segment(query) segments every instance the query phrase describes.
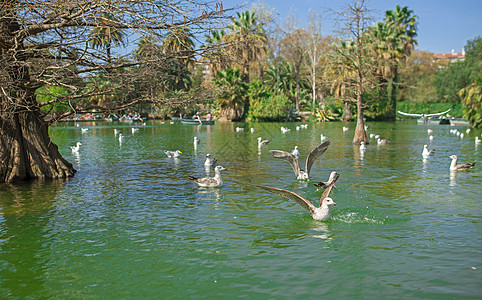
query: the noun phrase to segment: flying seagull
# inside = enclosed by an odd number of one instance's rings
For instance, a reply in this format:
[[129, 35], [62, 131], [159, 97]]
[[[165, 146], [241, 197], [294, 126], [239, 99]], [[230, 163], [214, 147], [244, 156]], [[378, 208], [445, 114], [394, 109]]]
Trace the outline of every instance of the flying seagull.
[[292, 200], [301, 205], [304, 209], [308, 211], [315, 220], [327, 220], [330, 216], [330, 205], [336, 205], [332, 198], [328, 197], [336, 181], [340, 176], [336, 171], [334, 179], [331, 183], [323, 193], [320, 199], [319, 207], [315, 207], [310, 201], [303, 197], [291, 191], [286, 190], [282, 189], [264, 186], [258, 185], [257, 186], [270, 192], [275, 193], [282, 196]]
[[432, 155], [433, 155], [435, 151], [434, 149], [430, 150], [427, 149], [428, 145], [425, 144], [423, 149], [422, 154], [423, 158], [427, 158]]
[[[327, 182], [323, 182], [321, 181], [318, 183], [313, 183], [315, 184], [313, 185], [317, 187], [317, 189], [323, 188], [324, 189], [328, 188], [328, 187], [332, 182], [336, 181], [339, 176], [338, 173], [334, 172], [331, 172], [329, 179]], [[333, 189], [336, 189], [336, 187], [337, 186], [333, 185]]]
[[331, 141], [325, 141], [311, 151], [306, 160], [305, 166], [305, 170], [302, 170], [299, 165], [299, 161], [297, 157], [288, 152], [276, 150], [271, 150], [270, 153], [273, 157], [282, 159], [288, 161], [291, 165], [296, 176], [297, 180], [309, 180], [309, 174], [312, 166], [315, 160], [319, 158], [327, 149]]
[[452, 161], [450, 167], [450, 171], [461, 171], [466, 170], [474, 166], [475, 164], [475, 162], [473, 163], [457, 164], [457, 159], [458, 159], [456, 155], [452, 155], [448, 157], [452, 159]]
[[221, 178], [221, 174], [220, 171], [225, 170], [227, 169], [221, 166], [216, 166], [215, 169], [215, 176], [213, 177], [195, 178], [197, 177], [190, 176], [189, 179], [192, 180], [202, 187], [218, 187], [223, 185], [223, 182]]

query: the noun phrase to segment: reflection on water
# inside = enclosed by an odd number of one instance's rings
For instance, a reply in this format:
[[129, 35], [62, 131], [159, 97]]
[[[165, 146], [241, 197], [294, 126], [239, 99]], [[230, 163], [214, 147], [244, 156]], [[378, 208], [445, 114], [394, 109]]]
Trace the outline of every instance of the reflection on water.
[[[392, 141], [377, 148], [371, 143], [364, 152], [351, 143], [352, 135], [343, 132], [342, 126], [354, 128], [354, 124], [334, 123], [317, 123], [297, 132], [295, 123], [256, 123], [256, 134], [235, 132], [235, 127], [250, 128], [247, 124], [221, 123], [211, 126], [193, 126], [155, 122], [149, 122], [134, 134], [129, 134], [122, 146], [113, 133], [114, 127], [127, 134], [136, 126], [122, 123], [109, 124], [92, 122], [81, 125], [89, 130], [84, 134], [73, 124], [61, 124], [51, 130], [52, 137], [65, 157], [79, 170], [74, 178], [61, 182], [36, 182], [23, 185], [0, 187], [0, 293], [5, 299], [88, 298], [196, 298], [214, 295], [223, 298], [279, 298], [378, 299], [382, 295], [393, 295], [405, 299], [448, 298], [478, 298], [480, 294], [480, 224], [482, 208], [480, 198], [480, 167], [464, 172], [448, 174], [447, 155], [456, 154], [463, 160], [480, 160], [481, 155], [470, 138], [461, 140], [438, 127], [433, 128], [437, 152], [428, 160], [420, 161], [420, 149], [427, 141], [427, 127], [405, 122], [371, 124], [370, 131]], [[328, 180], [331, 171], [337, 171], [341, 176], [331, 194], [337, 205], [331, 211], [331, 219], [325, 222], [316, 221], [295, 202], [275, 194], [265, 193], [254, 185], [259, 184], [292, 190], [317, 204], [322, 193], [312, 183]], [[301, 153], [308, 153], [319, 144], [321, 132], [330, 137], [331, 147], [311, 166], [310, 181], [297, 181], [289, 164], [271, 156], [269, 150], [291, 150], [298, 144]], [[223, 173], [224, 185], [220, 188], [200, 188], [187, 177], [214, 173], [203, 166], [206, 153], [212, 154], [227, 171]], [[183, 153], [180, 158], [167, 158], [162, 149], [180, 149]], [[273, 140], [258, 151], [257, 135]], [[73, 154], [69, 146], [78, 142], [83, 144], [79, 155]], [[197, 147], [193, 147], [193, 136], [198, 136], [202, 141]], [[321, 289], [320, 282], [337, 282]], [[292, 130], [284, 134], [280, 132], [281, 125]], [[474, 129], [469, 134], [478, 135], [481, 131]]]

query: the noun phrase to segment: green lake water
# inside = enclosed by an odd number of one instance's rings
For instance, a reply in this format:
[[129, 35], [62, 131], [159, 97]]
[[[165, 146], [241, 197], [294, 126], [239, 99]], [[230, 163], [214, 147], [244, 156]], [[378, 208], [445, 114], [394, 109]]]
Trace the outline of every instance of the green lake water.
[[[424, 126], [409, 122], [370, 123], [369, 132], [391, 139], [391, 145], [377, 146], [374, 139], [363, 154], [351, 144], [355, 123], [310, 123], [307, 129], [296, 131], [296, 123], [242, 123], [196, 126], [149, 121], [146, 125], [101, 122], [80, 124], [68, 123], [50, 127], [50, 135], [64, 156], [78, 171], [71, 180], [0, 187], [0, 299], [183, 299], [188, 298], [243, 299], [481, 299], [482, 295], [482, 145], [476, 147], [473, 137], [482, 133], [474, 129], [462, 139], [449, 133], [449, 129], [467, 130], [462, 126]], [[332, 218], [326, 222], [316, 221], [295, 202], [254, 187], [258, 184], [293, 190], [316, 203], [321, 195], [311, 183], [296, 181], [288, 163], [270, 156], [268, 150], [290, 150], [298, 144], [303, 163], [309, 151], [319, 144], [321, 132], [330, 138], [331, 146], [313, 165], [310, 176], [314, 182], [327, 180], [331, 171], [337, 171], [341, 176], [331, 196], [338, 205], [332, 209]], [[206, 153], [211, 153], [226, 170], [223, 174], [224, 185], [220, 188], [199, 188], [187, 177], [207, 175], [203, 164]], [[454, 174], [449, 173], [450, 154], [458, 154], [460, 162], [479, 162], [474, 169]], [[437, 150], [434, 155], [424, 162], [421, 153], [424, 143]], [[179, 159], [167, 158], [163, 150], [180, 150], [184, 153]], [[273, 140], [258, 153], [257, 136]], [[126, 137], [120, 146], [113, 129], [120, 129]], [[76, 156], [70, 149], [78, 140], [83, 144]], [[193, 136], [202, 139], [196, 150], [193, 146]], [[433, 129], [434, 140], [429, 142], [427, 128]], [[291, 132], [281, 134], [280, 126], [291, 128]], [[235, 132], [237, 126], [246, 128], [244, 132]], [[81, 127], [90, 128], [85, 134], [81, 133]], [[132, 133], [131, 127], [138, 127], [139, 131]], [[258, 130], [252, 134], [249, 130], [252, 126]], [[351, 128], [343, 133], [342, 126]]]

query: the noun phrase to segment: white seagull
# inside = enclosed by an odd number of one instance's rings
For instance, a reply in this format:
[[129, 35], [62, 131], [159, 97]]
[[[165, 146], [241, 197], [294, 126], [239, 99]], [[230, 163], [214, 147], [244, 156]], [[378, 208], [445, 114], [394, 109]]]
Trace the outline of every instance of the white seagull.
[[250, 132], [252, 133], [256, 132], [256, 129], [254, 128], [250, 128]]
[[173, 158], [178, 158], [182, 152], [178, 150], [174, 151], [169, 151], [165, 150], [164, 153], [168, 156], [166, 157]]
[[377, 140], [377, 144], [380, 145], [384, 145], [389, 143], [390, 141], [387, 139], [380, 139], [380, 137], [378, 137]]
[[243, 132], [244, 130], [244, 128], [238, 127], [236, 127], [236, 132]]
[[204, 163], [204, 166], [208, 167], [212, 166], [212, 167], [216, 166], [216, 162], [218, 161], [209, 154], [206, 154], [206, 159]]
[[257, 138], [258, 142], [258, 148], [260, 148], [265, 145], [269, 143], [272, 140], [262, 140], [262, 138], [260, 137]]
[[193, 140], [193, 141], [194, 146], [198, 146], [196, 145], [200, 143], [200, 140], [196, 135]]
[[321, 133], [320, 138], [321, 142], [323, 142], [327, 140], [328, 138], [328, 137], [322, 134]]
[[[333, 171], [334, 172], [331, 172], [330, 176], [327, 182], [323, 182], [321, 181], [317, 183], [312, 184], [317, 187], [317, 189], [323, 188], [324, 189], [328, 188], [329, 185], [333, 182], [337, 180], [339, 176], [338, 173]], [[336, 187], [337, 186], [333, 185], [333, 189], [336, 189]]]
[[82, 145], [79, 141], [78, 143], [77, 141], [76, 146], [71, 146], [72, 153], [73, 152], [78, 152], [80, 148], [80, 145]]
[[288, 152], [276, 150], [271, 150], [270, 153], [273, 157], [282, 159], [290, 163], [296, 176], [297, 180], [309, 180], [309, 174], [313, 163], [317, 159], [326, 151], [331, 141], [326, 141], [321, 144], [312, 150], [308, 156], [305, 163], [305, 170], [302, 170], [299, 165], [299, 161], [297, 157]]
[[345, 132], [349, 130], [349, 128], [344, 126], [343, 127], [343, 132]]
[[222, 180], [220, 171], [224, 170], [228, 170], [227, 169], [221, 166], [216, 166], [215, 169], [215, 176], [213, 177], [195, 178], [197, 177], [190, 176], [189, 179], [192, 180], [202, 187], [218, 187], [223, 185], [223, 181]]
[[88, 128], [81, 128], [81, 132], [84, 133], [86, 133], [88, 130]]
[[450, 171], [461, 171], [466, 170], [472, 167], [474, 167], [475, 163], [475, 162], [473, 163], [457, 164], [457, 159], [458, 159], [456, 155], [452, 155], [448, 157], [452, 159], [452, 161], [450, 167]]
[[121, 143], [122, 143], [124, 139], [124, 137], [122, 133], [120, 133], [118, 139], [120, 144]]
[[333, 181], [327, 188], [323, 193], [320, 199], [319, 207], [315, 207], [310, 201], [303, 197], [291, 191], [286, 190], [282, 189], [264, 186], [258, 185], [257, 186], [270, 192], [280, 195], [289, 199], [293, 200], [310, 213], [313, 219], [323, 221], [329, 219], [330, 215], [330, 205], [336, 205], [332, 198], [328, 197], [330, 192], [339, 176], [340, 175], [336, 173], [335, 179]]
[[364, 142], [363, 141], [361, 142], [360, 143], [359, 149], [362, 151], [367, 149], [367, 148]]
[[286, 128], [282, 126], [281, 129], [282, 133], [285, 133], [290, 131], [291, 129]]
[[297, 157], [298, 159], [300, 155], [299, 149], [298, 151], [298, 146], [295, 146], [293, 150], [291, 152], [292, 155]]
[[435, 151], [435, 150], [431, 149], [433, 150], [428, 150], [428, 145], [424, 145], [422, 153], [423, 158], [429, 158], [429, 156], [433, 155]]
[[120, 130], [116, 129], [114, 129], [114, 135], [117, 136], [120, 132]]
[[475, 144], [477, 145], [481, 144], [481, 141], [477, 135], [475, 138]]

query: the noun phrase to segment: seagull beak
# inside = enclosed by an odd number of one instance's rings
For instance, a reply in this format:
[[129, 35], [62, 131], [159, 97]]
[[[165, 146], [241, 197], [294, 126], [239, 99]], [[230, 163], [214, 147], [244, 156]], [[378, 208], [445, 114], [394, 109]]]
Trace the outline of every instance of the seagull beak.
[[337, 206], [337, 204], [333, 202], [333, 205], [336, 206]]

